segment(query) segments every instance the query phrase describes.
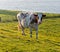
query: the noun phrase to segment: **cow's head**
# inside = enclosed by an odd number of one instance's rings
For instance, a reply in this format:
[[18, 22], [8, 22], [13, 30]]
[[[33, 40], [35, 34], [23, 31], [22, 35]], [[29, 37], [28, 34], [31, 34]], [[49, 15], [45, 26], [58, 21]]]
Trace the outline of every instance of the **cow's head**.
[[[46, 16], [45, 14], [39, 13], [33, 13], [32, 15], [33, 19], [32, 17], [32, 22], [36, 23], [41, 24], [42, 20], [42, 18]], [[36, 20], [33, 20], [34, 19]]]
[[42, 13], [38, 13], [39, 18], [38, 23], [39, 24], [43, 23], [42, 22], [42, 18], [45, 17], [46, 17], [46, 15]]

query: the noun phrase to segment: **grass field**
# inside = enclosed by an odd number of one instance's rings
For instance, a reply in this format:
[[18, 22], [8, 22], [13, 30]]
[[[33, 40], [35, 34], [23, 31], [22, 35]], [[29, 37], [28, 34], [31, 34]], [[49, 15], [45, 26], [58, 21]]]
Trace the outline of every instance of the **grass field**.
[[43, 21], [41, 25], [39, 25], [39, 37], [38, 42], [35, 37], [36, 35], [35, 36], [35, 31], [33, 31], [33, 38], [30, 38], [29, 31], [30, 30], [26, 28], [25, 30], [26, 34], [26, 36], [22, 36], [21, 33], [21, 29], [19, 32], [17, 29], [18, 22], [14, 20], [16, 20], [16, 13], [17, 15], [18, 11], [12, 11], [4, 10], [0, 10], [0, 15], [1, 19], [0, 26], [0, 52], [60, 52], [60, 14], [52, 14], [46, 13], [47, 16], [43, 19]]

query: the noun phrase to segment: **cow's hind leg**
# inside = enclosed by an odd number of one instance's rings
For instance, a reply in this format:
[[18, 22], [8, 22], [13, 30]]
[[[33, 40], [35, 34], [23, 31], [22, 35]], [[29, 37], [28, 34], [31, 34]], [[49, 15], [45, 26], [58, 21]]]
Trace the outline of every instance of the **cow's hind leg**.
[[21, 26], [21, 24], [19, 20], [18, 22], [18, 32], [20, 30]]
[[20, 29], [20, 25], [18, 25], [18, 32]]
[[22, 27], [22, 35], [26, 35], [24, 31], [24, 27]]

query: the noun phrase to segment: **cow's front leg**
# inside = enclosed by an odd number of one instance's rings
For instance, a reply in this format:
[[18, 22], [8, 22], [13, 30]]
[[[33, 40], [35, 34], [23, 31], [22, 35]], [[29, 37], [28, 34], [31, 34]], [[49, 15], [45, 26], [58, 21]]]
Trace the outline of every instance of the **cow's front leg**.
[[30, 36], [32, 39], [32, 28], [30, 24]]
[[38, 39], [38, 24], [35, 25], [36, 31], [36, 39]]
[[38, 30], [36, 30], [36, 39], [38, 39]]

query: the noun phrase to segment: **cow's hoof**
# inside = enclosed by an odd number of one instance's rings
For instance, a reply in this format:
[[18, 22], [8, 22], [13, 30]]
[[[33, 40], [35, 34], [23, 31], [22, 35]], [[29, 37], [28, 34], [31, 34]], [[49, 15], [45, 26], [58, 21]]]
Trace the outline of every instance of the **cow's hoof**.
[[32, 35], [30, 35], [30, 38], [32, 38]]
[[25, 34], [21, 34], [25, 36], [27, 35]]
[[38, 40], [37, 36], [36, 39], [37, 40]]
[[38, 38], [36, 41], [39, 43], [39, 42]]

